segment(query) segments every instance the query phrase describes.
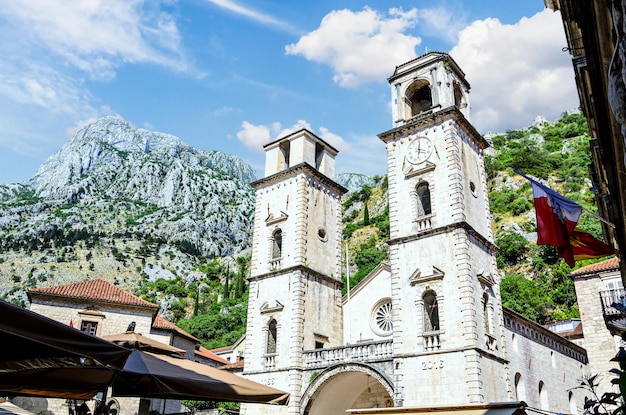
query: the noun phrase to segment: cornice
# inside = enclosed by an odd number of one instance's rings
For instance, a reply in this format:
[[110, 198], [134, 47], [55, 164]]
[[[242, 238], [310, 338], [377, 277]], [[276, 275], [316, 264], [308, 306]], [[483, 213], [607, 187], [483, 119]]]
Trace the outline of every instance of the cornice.
[[304, 173], [314, 177], [327, 186], [331, 188], [338, 193], [342, 195], [348, 192], [348, 189], [339, 184], [333, 180], [324, 175], [307, 163], [303, 162], [287, 169], [261, 179], [255, 181], [251, 183], [251, 186], [257, 190], [271, 185], [290, 177], [294, 177], [299, 173]]

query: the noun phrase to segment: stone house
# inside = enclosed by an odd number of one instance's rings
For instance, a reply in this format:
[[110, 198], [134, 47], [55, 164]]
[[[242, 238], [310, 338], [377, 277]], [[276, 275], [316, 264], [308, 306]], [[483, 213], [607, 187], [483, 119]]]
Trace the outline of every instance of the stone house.
[[617, 367], [617, 363], [610, 361], [625, 344], [621, 336], [626, 329], [626, 317], [623, 310], [615, 306], [623, 304], [626, 293], [623, 286], [620, 271], [620, 259], [615, 257], [610, 259], [580, 268], [570, 274], [574, 281], [584, 336], [589, 362], [589, 374], [597, 375], [600, 383], [599, 393], [616, 391], [609, 381], [615, 376], [609, 374], [609, 370]]
[[[27, 294], [30, 301], [30, 310], [59, 321], [96, 336], [104, 336], [124, 333], [133, 325], [133, 331], [163, 343], [185, 350], [185, 358], [216, 367], [230, 363], [201, 346], [198, 339], [181, 329], [158, 314], [159, 307], [125, 291], [102, 278], [78, 283], [30, 289]], [[120, 410], [127, 414], [136, 414], [143, 415], [154, 411], [163, 414], [186, 412], [186, 408], [177, 400], [130, 398], [113, 398]], [[64, 399], [24, 398], [19, 397], [14, 399], [15, 403], [36, 413], [69, 414], [68, 404]]]

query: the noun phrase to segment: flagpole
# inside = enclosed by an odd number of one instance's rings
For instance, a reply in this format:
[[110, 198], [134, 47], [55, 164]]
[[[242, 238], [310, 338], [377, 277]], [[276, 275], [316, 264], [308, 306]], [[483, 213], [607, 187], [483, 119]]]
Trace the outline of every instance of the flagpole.
[[346, 269], [347, 291], [347, 296], [348, 302], [347, 300], [348, 308], [348, 344], [351, 344], [351, 314], [350, 309], [351, 311], [350, 298], [350, 286], [349, 263], [348, 246], [348, 242], [347, 240], [345, 244], [346, 256]]
[[582, 210], [587, 213], [604, 223], [615, 229], [616, 228], [615, 224], [603, 218], [597, 214], [583, 207], [582, 206]]

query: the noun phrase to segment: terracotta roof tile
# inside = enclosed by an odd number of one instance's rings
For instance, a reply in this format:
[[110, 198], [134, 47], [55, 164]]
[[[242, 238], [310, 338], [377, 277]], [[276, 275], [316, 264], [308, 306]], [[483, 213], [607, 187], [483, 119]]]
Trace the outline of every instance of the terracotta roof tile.
[[166, 319], [160, 315], [157, 315], [152, 324], [152, 328], [173, 331], [184, 337], [185, 337], [196, 342], [200, 342], [197, 338], [190, 334]]
[[583, 337], [583, 328], [582, 324], [580, 324], [577, 326], [572, 330], [564, 332], [558, 334], [565, 338], [569, 339]]
[[582, 267], [570, 273], [570, 276], [579, 276], [585, 274], [589, 274], [616, 269], [619, 269], [619, 257], [614, 257], [607, 260]]
[[231, 371], [239, 370], [243, 370], [244, 368], [244, 361], [243, 359], [239, 360], [239, 361], [222, 366], [219, 369]]
[[230, 363], [229, 361], [219, 356], [207, 349], [202, 346], [200, 346], [200, 348], [195, 351], [195, 355], [196, 354], [214, 361], [219, 363], [223, 365], [229, 365]]
[[96, 279], [75, 283], [55, 286], [29, 289], [28, 294], [29, 299], [31, 295], [44, 296], [50, 296], [70, 298], [105, 302], [110, 303], [145, 307], [152, 308], [158, 308], [158, 305], [144, 300], [123, 290], [119, 287], [103, 279]]
[[218, 348], [210, 349], [211, 352], [217, 352], [231, 350], [232, 348], [232, 346], [223, 346]]

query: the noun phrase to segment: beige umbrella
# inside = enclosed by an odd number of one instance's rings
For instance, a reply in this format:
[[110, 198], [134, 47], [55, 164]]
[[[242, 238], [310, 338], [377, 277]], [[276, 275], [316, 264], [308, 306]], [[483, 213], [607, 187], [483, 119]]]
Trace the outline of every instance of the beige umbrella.
[[124, 397], [147, 397], [167, 399], [192, 400], [209, 400], [287, 405], [289, 398], [289, 393], [261, 384], [235, 374], [179, 357], [151, 353], [133, 349], [123, 368], [112, 384], [113, 396]]
[[118, 334], [102, 336], [101, 338], [109, 341], [118, 345], [132, 349], [137, 349], [145, 351], [163, 354], [164, 353], [173, 353], [182, 356], [186, 354], [185, 350], [163, 343], [133, 331], [126, 331], [128, 332]]

